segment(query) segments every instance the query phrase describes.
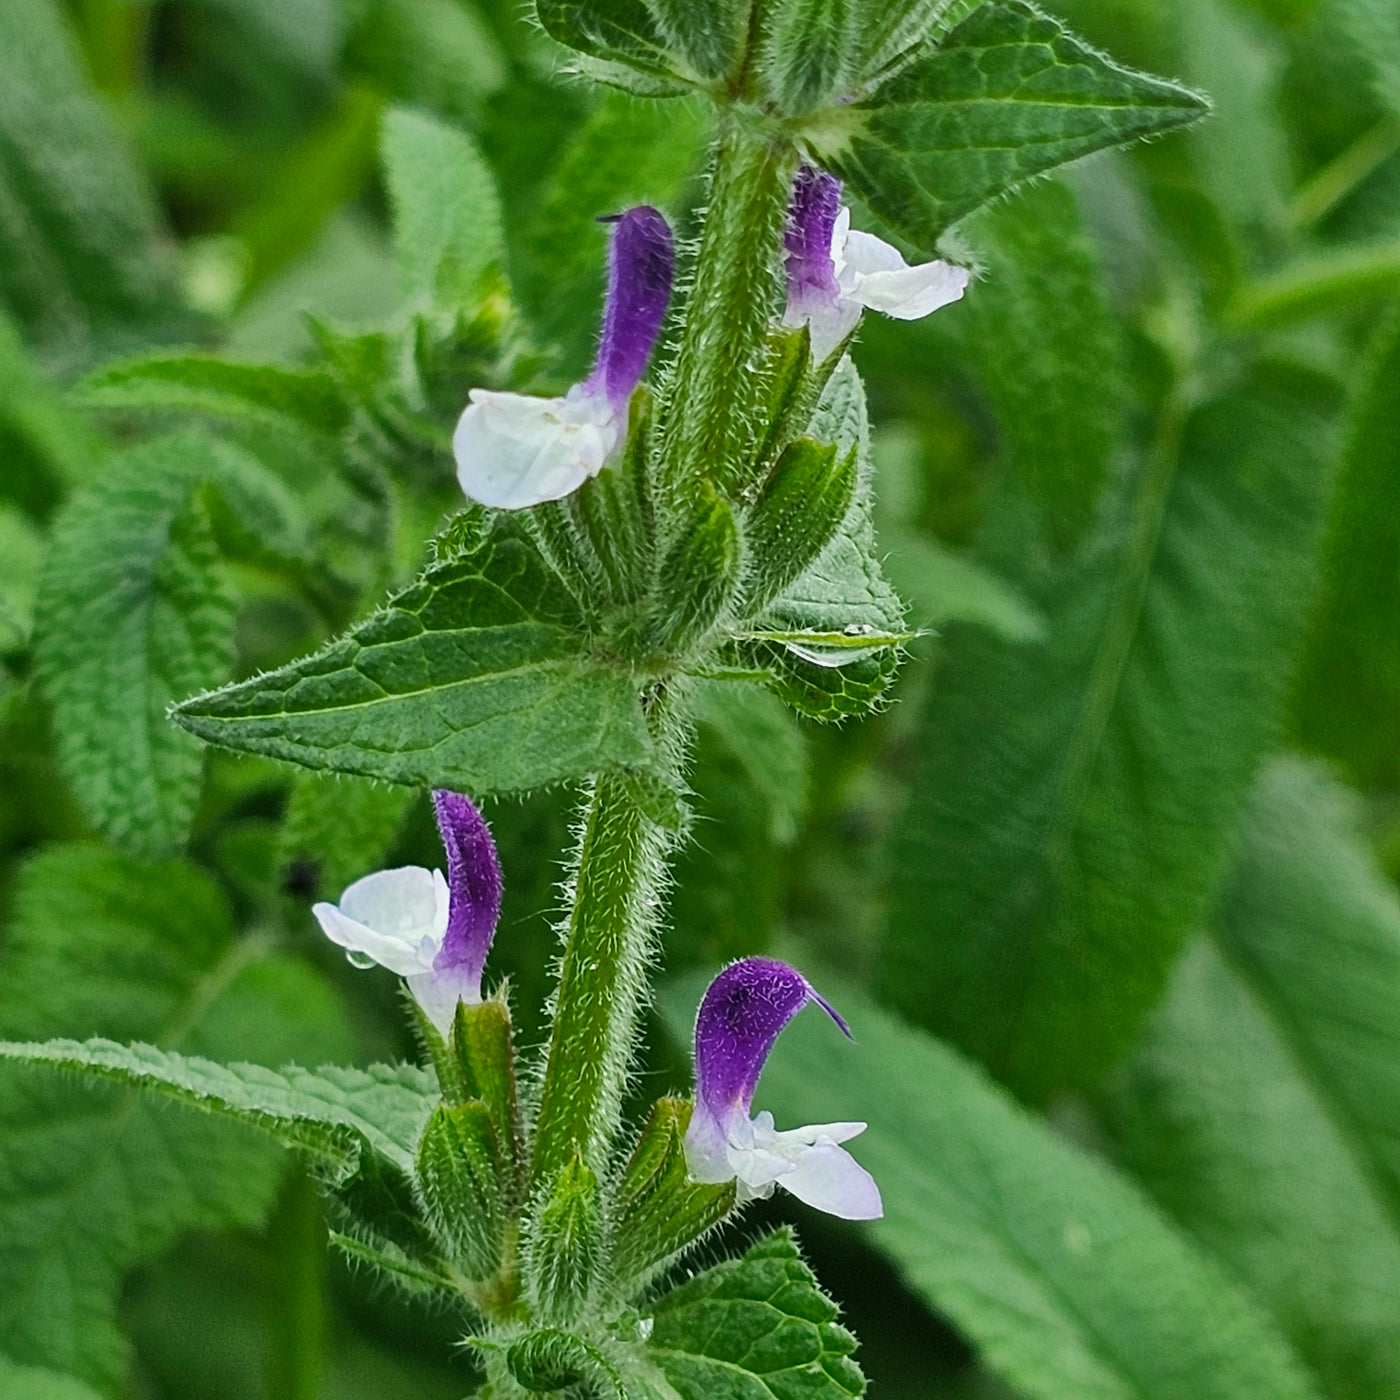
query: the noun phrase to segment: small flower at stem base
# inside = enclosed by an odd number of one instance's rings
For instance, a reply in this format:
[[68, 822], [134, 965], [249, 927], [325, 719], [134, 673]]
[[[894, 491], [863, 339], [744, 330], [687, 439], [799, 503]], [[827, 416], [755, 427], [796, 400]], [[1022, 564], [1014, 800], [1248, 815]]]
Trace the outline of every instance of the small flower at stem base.
[[360, 966], [377, 964], [401, 975], [421, 1009], [445, 1037], [449, 1036], [458, 1002], [480, 1003], [482, 974], [499, 915], [503, 882], [495, 846], [485, 821], [468, 798], [449, 791], [434, 792], [435, 809], [448, 860], [448, 876], [419, 867], [404, 867], [376, 872], [349, 885], [337, 905], [322, 901], [312, 909], [326, 936], [345, 949], [350, 960]]
[[814, 362], [821, 363], [853, 332], [866, 308], [903, 320], [920, 319], [962, 297], [971, 276], [967, 269], [940, 259], [911, 267], [894, 247], [873, 235], [850, 229], [850, 209], [840, 203], [841, 183], [834, 177], [811, 166], [802, 166], [795, 183], [786, 237], [789, 298], [783, 324], [790, 327], [809, 326]]
[[866, 1129], [863, 1122], [840, 1122], [776, 1131], [772, 1115], [765, 1111], [751, 1118], [750, 1107], [762, 1068], [780, 1032], [807, 1002], [815, 1002], [849, 1035], [845, 1022], [793, 967], [771, 959], [749, 958], [730, 965], [713, 981], [698, 1010], [695, 1038], [697, 1098], [684, 1143], [691, 1176], [705, 1183], [736, 1181], [739, 1202], [769, 1196], [776, 1184], [815, 1208], [847, 1219], [874, 1219], [884, 1214], [880, 1194], [872, 1177], [839, 1145]]
[[626, 435], [629, 401], [643, 375], [666, 314], [674, 272], [674, 246], [669, 226], [657, 209], [641, 205], [607, 221], [614, 225], [609, 264], [609, 285], [597, 363], [588, 378], [560, 397], [548, 398], [474, 388], [452, 438], [459, 482], [466, 496], [484, 505], [504, 509], [519, 509], [568, 496], [616, 456]]

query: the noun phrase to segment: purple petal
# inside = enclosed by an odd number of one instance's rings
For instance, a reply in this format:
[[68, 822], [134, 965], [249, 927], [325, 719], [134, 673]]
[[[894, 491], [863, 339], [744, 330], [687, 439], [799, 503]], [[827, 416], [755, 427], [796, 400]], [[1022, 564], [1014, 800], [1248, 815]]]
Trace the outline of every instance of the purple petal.
[[440, 789], [433, 794], [434, 806], [447, 857], [450, 898], [447, 930], [433, 964], [434, 972], [455, 974], [454, 983], [468, 987], [479, 997], [481, 976], [499, 917], [502, 894], [502, 875], [493, 838], [481, 814], [466, 796]]
[[813, 166], [803, 164], [796, 177], [785, 238], [789, 299], [799, 303], [805, 300], [832, 300], [840, 293], [831, 251], [835, 224], [839, 211], [842, 186], [840, 180]]
[[764, 1064], [780, 1032], [808, 1001], [815, 1001], [846, 1031], [845, 1023], [796, 969], [774, 959], [750, 958], [733, 963], [714, 979], [703, 998], [697, 1017], [695, 1058], [698, 1096], [711, 1115], [721, 1123], [736, 1105], [747, 1113]]
[[590, 392], [605, 394], [616, 411], [622, 413], [643, 375], [666, 314], [672, 286], [675, 258], [671, 231], [663, 215], [651, 206], [639, 206], [609, 220], [614, 225], [610, 254], [610, 275], [598, 361], [586, 385]]

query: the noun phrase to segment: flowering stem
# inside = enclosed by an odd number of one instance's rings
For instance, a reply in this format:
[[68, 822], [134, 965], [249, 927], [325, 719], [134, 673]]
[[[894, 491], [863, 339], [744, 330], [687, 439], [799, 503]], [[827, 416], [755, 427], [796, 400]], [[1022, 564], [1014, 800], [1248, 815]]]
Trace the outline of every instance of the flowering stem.
[[573, 894], [536, 1128], [532, 1176], [535, 1187], [551, 1181], [579, 1149], [586, 1165], [600, 1175], [606, 1168], [647, 985], [646, 974], [659, 915], [670, 837], [641, 811], [626, 779], [613, 773], [597, 777], [586, 803], [573, 880]]
[[781, 135], [753, 131], [739, 114], [730, 113], [721, 126], [711, 183], [710, 198], [675, 374], [675, 399], [663, 447], [663, 480], [673, 492], [705, 475], [729, 487], [740, 464], [748, 459], [756, 426], [754, 408], [768, 332], [778, 305], [781, 242], [797, 153]]

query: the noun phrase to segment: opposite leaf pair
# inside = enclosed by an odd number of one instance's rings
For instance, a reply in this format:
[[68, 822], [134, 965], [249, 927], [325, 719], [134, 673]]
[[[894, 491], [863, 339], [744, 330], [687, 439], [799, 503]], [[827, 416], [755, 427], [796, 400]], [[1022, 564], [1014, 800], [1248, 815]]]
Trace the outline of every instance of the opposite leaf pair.
[[[458, 423], [453, 442], [460, 484], [466, 495], [484, 505], [515, 510], [566, 497], [618, 456], [625, 436], [628, 405], [661, 331], [670, 297], [675, 261], [671, 230], [658, 210], [642, 205], [614, 218], [608, 291], [598, 358], [590, 376], [560, 397], [546, 398], [476, 389]], [[869, 234], [850, 230], [850, 211], [840, 204], [840, 181], [807, 165], [796, 179], [786, 236], [788, 299], [783, 325], [810, 328], [812, 356], [820, 364], [846, 343], [867, 307], [901, 319], [918, 319], [961, 297], [970, 277], [969, 270], [940, 260], [910, 268], [896, 248]]]
[[[816, 1002], [848, 1036], [846, 1023], [794, 968], [772, 959], [750, 958], [732, 964], [714, 980], [701, 1003], [695, 1027], [696, 1102], [684, 1143], [692, 1177], [703, 1183], [739, 1182], [739, 1203], [770, 1195], [776, 1183], [814, 1207], [848, 1219], [872, 1219], [883, 1214], [879, 1192], [872, 1178], [838, 1144], [864, 1131], [865, 1123], [847, 1122], [776, 1131], [771, 1113], [749, 1113], [761, 1070], [780, 1032], [808, 1002]], [[347, 887], [339, 906], [320, 902], [313, 910], [324, 932], [358, 965], [378, 964], [401, 975], [419, 1006], [445, 1039], [450, 1036], [459, 1001], [471, 1006], [481, 1001], [481, 977], [501, 908], [502, 878], [495, 847], [487, 825], [472, 802], [460, 794], [438, 790], [433, 801], [448, 860], [448, 875], [414, 866], [376, 872]]]

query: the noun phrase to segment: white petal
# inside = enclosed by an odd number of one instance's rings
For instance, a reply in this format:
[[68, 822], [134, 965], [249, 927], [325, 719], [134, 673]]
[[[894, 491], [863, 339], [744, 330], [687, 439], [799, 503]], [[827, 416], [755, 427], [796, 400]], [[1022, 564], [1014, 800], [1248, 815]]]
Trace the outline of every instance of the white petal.
[[814, 1144], [822, 1138], [827, 1138], [837, 1143], [847, 1141], [865, 1131], [867, 1127], [866, 1122], [840, 1122], [805, 1126], [773, 1133], [767, 1137], [756, 1131], [755, 1140], [757, 1145], [795, 1157], [798, 1149]]
[[838, 279], [845, 266], [847, 257], [847, 249], [850, 233], [851, 212], [848, 206], [840, 205], [833, 227], [831, 253], [834, 269]]
[[710, 1113], [703, 1102], [697, 1102], [693, 1110], [684, 1143], [685, 1156], [690, 1174], [695, 1180], [703, 1183], [716, 1184], [734, 1179], [735, 1174], [727, 1159], [725, 1129]]
[[970, 280], [969, 269], [948, 262], [937, 260], [911, 267], [893, 246], [870, 234], [856, 231], [848, 235], [844, 264], [840, 279], [843, 298], [899, 319], [919, 319], [948, 304], [961, 298]]
[[761, 1189], [778, 1180], [793, 1169], [793, 1162], [787, 1157], [757, 1147], [737, 1148], [731, 1145], [725, 1150], [732, 1177], [753, 1190]]
[[405, 981], [409, 991], [428, 1018], [445, 1038], [450, 1037], [459, 1001], [464, 1001], [471, 1005], [480, 1003], [479, 987], [471, 984], [459, 971], [450, 970], [446, 972], [431, 971], [408, 976]]
[[833, 304], [807, 303], [796, 321], [785, 320], [785, 324], [801, 325], [804, 321], [809, 327], [813, 363], [819, 365], [827, 359], [855, 328], [860, 319], [862, 308], [858, 302], [841, 298]]
[[880, 1218], [883, 1214], [883, 1206], [878, 1188], [870, 1174], [847, 1152], [828, 1137], [821, 1137], [797, 1156], [790, 1170], [777, 1178], [777, 1184], [812, 1207], [845, 1219], [864, 1220]]
[[470, 393], [470, 404], [460, 417], [452, 442], [463, 493], [483, 505], [515, 510], [566, 496], [603, 468], [621, 436], [617, 416], [604, 397], [586, 394], [577, 388], [566, 397], [553, 399], [476, 389]]
[[907, 270], [909, 265], [896, 248], [874, 235], [861, 231], [852, 231], [847, 234], [843, 257], [843, 268], [848, 278], [882, 272]]
[[373, 873], [350, 885], [343, 894], [340, 906], [319, 902], [312, 909], [327, 937], [341, 946], [363, 954], [392, 971], [404, 976], [429, 971], [447, 925], [449, 892], [441, 873], [418, 867], [406, 867]]
[[867, 307], [898, 319], [911, 320], [922, 318], [962, 297], [971, 278], [968, 269], [946, 262], [936, 261], [895, 272], [880, 272], [860, 277], [854, 292], [855, 297]]

